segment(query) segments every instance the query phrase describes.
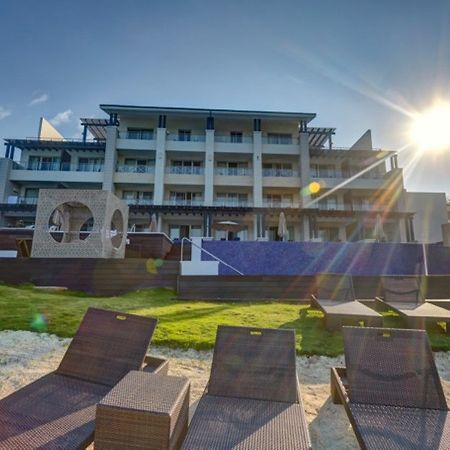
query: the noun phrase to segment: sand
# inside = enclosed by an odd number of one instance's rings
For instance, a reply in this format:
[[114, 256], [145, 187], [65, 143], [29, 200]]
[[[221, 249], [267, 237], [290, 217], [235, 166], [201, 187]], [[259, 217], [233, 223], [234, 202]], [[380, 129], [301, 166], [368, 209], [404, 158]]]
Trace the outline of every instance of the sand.
[[[332, 403], [329, 394], [329, 367], [344, 365], [343, 357], [332, 358], [312, 356], [314, 357], [297, 357], [298, 374], [301, 385], [301, 393], [314, 449], [350, 450], [359, 448], [343, 407]], [[18, 331], [1, 331], [0, 336], [0, 399], [25, 385], [55, 369], [59, 363], [71, 339], [62, 339], [52, 335]], [[189, 377], [191, 381], [191, 403], [194, 407], [202, 394], [208, 379], [212, 355], [211, 351], [175, 350], [162, 347], [151, 347], [151, 355], [168, 357], [170, 364], [169, 374]], [[435, 353], [435, 359], [449, 404], [450, 404], [450, 353]]]

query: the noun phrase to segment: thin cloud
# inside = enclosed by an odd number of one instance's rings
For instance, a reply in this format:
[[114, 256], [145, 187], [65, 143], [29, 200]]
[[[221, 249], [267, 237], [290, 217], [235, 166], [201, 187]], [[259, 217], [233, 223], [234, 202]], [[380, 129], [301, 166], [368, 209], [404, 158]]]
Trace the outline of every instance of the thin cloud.
[[0, 106], [0, 120], [2, 120], [11, 115], [12, 113], [11, 111], [4, 108], [5, 107]]
[[32, 106], [38, 104], [47, 102], [49, 98], [49, 95], [44, 93], [44, 94], [41, 95], [34, 98], [30, 101], [29, 106]]
[[49, 121], [54, 125], [57, 126], [61, 124], [70, 122], [71, 118], [71, 117], [73, 113], [71, 109], [69, 109], [62, 112], [60, 112], [53, 118]]

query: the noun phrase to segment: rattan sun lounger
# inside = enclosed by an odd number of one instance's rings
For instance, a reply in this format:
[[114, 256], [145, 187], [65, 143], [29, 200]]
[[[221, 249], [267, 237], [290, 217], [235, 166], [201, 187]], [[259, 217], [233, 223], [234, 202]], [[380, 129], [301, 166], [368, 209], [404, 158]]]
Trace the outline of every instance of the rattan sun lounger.
[[352, 279], [351, 275], [324, 273], [316, 275], [316, 293], [311, 296], [311, 305], [319, 309], [324, 313], [326, 328], [332, 332], [341, 328], [343, 324], [356, 324], [363, 321], [365, 326], [383, 326], [383, 319], [382, 315], [355, 299], [355, 297]]
[[408, 328], [426, 329], [426, 322], [446, 322], [446, 333], [450, 335], [450, 310], [441, 307], [427, 302], [424, 293], [421, 288], [420, 283], [417, 277], [410, 276], [408, 277], [383, 277], [381, 281], [383, 292], [383, 299], [376, 297], [378, 305], [390, 308], [397, 312], [401, 316], [406, 319]]
[[[156, 319], [104, 310], [89, 308], [78, 329], [57, 370], [28, 385], [0, 401], [0, 450], [22, 450], [41, 449], [52, 450], [83, 449], [93, 441], [95, 412], [96, 405], [113, 386], [131, 370], [138, 370], [142, 367], [149, 343], [157, 323]], [[150, 365], [155, 365], [155, 361], [149, 361]]]
[[351, 327], [343, 327], [346, 368], [331, 368], [331, 391], [333, 402], [343, 404], [361, 448], [369, 450], [439, 450], [450, 449], [450, 416], [445, 398], [426, 333], [422, 330], [409, 330]]
[[295, 355], [295, 334], [293, 330], [278, 330], [223, 326], [219, 326], [215, 345], [209, 384], [195, 411], [182, 450], [291, 450], [310, 449], [310, 441], [297, 379]]

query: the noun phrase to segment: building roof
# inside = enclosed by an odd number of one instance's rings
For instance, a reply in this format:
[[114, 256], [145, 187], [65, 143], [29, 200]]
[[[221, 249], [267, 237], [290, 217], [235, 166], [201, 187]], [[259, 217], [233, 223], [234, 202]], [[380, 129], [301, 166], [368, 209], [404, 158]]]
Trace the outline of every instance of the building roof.
[[106, 140], [106, 126], [109, 122], [108, 119], [88, 118], [80, 118], [81, 124], [83, 126], [87, 126], [88, 130], [94, 138], [96, 140]]
[[86, 141], [75, 139], [54, 140], [34, 138], [29, 138], [27, 139], [5, 139], [6, 144], [11, 144], [15, 147], [21, 150], [27, 149], [30, 150], [62, 150], [60, 149], [69, 150], [83, 150], [87, 151], [96, 150], [105, 150], [105, 141]]
[[271, 111], [240, 110], [224, 109], [189, 108], [181, 107], [168, 107], [146, 106], [119, 105], [109, 104], [101, 104], [100, 107], [105, 113], [131, 113], [135, 114], [162, 113], [168, 114], [172, 113], [185, 114], [191, 114], [205, 116], [237, 116], [257, 118], [285, 119], [302, 120], [309, 122], [316, 117], [316, 113], [293, 112]]

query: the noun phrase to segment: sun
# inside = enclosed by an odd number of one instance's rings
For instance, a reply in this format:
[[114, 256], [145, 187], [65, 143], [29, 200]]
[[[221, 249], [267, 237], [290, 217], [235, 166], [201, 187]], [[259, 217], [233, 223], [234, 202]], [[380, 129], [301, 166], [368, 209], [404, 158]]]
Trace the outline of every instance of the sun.
[[450, 148], [450, 103], [439, 102], [429, 109], [415, 116], [410, 128], [409, 133], [412, 143], [416, 145], [421, 150], [442, 151]]

